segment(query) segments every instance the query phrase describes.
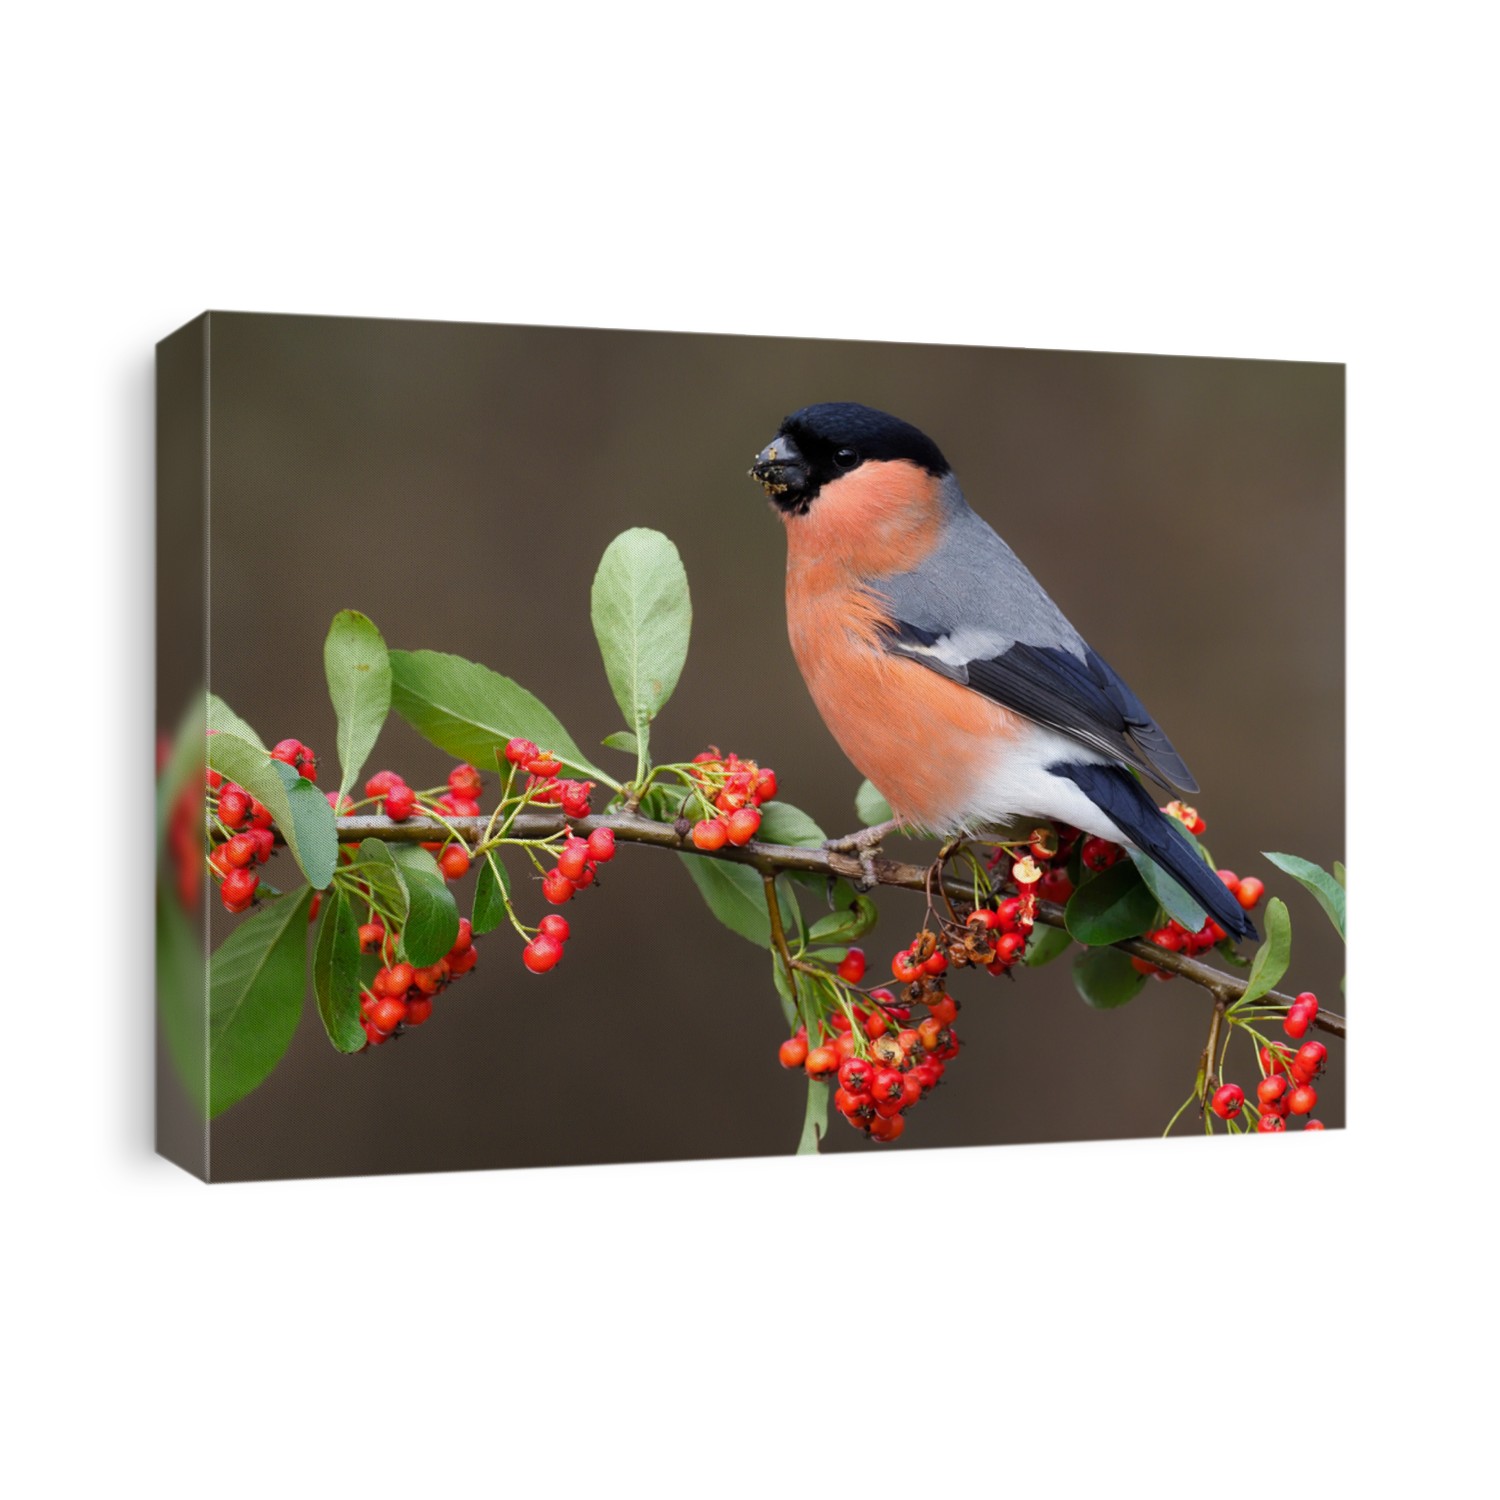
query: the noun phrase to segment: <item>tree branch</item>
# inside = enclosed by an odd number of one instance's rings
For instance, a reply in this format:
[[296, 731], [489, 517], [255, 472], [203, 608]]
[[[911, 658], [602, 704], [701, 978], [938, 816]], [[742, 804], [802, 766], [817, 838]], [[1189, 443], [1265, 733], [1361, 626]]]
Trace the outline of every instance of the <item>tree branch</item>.
[[[860, 881], [870, 867], [879, 885], [922, 892], [928, 889], [930, 867], [878, 857], [870, 860], [817, 847], [776, 845], [757, 841], [706, 852], [678, 834], [674, 826], [631, 812], [608, 813], [568, 820], [560, 812], [534, 811], [517, 815], [506, 836], [538, 840], [570, 828], [585, 836], [596, 828], [611, 828], [618, 841], [665, 848], [686, 854], [748, 865], [765, 877], [787, 871]], [[1245, 995], [1247, 981], [1178, 953], [1157, 947], [1137, 938], [1113, 946], [1208, 990], [1218, 1004], [1227, 1006]], [[449, 830], [432, 821], [414, 818], [397, 824], [382, 816], [339, 817], [336, 822], [340, 842], [357, 842], [369, 837], [394, 842], [434, 842], [446, 839]], [[449, 818], [448, 824], [474, 846], [482, 840], [489, 816]], [[1320, 1009], [1312, 1025], [1338, 1038], [1346, 1038], [1345, 1017]], [[1038, 899], [1035, 918], [1045, 925], [1064, 929], [1063, 907]], [[939, 883], [949, 895], [972, 902], [972, 883], [945, 873]], [[1272, 990], [1263, 997], [1270, 1005], [1291, 1006], [1293, 997]]]

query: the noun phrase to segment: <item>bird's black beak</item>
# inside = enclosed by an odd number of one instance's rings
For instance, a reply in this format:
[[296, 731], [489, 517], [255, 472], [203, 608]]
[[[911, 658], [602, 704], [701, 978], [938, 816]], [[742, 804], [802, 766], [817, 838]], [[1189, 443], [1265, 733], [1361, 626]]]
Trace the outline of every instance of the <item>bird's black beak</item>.
[[779, 434], [757, 456], [749, 475], [765, 488], [767, 496], [774, 500], [782, 496], [795, 496], [803, 491], [809, 478], [809, 469], [799, 449], [792, 439], [784, 434]]

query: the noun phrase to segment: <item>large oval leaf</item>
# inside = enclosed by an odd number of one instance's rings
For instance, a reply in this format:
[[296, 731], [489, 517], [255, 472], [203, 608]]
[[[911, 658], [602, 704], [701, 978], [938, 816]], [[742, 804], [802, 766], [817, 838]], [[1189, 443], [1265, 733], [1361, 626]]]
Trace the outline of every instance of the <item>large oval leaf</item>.
[[1152, 859], [1137, 849], [1132, 848], [1127, 851], [1140, 876], [1167, 914], [1189, 931], [1196, 932], [1202, 928], [1207, 918], [1207, 912], [1178, 881]]
[[1291, 930], [1288, 909], [1280, 898], [1273, 898], [1267, 905], [1264, 921], [1266, 936], [1254, 957], [1245, 992], [1238, 1004], [1248, 1004], [1268, 993], [1285, 974], [1290, 964]]
[[618, 790], [619, 783], [588, 760], [553, 714], [536, 697], [511, 680], [483, 666], [454, 655], [431, 651], [395, 651], [389, 653], [392, 676], [392, 707], [423, 736], [454, 757], [488, 769], [496, 765], [496, 755], [512, 737], [526, 738], [555, 753], [570, 769]]
[[1134, 998], [1146, 984], [1146, 977], [1136, 970], [1127, 955], [1117, 948], [1092, 948], [1078, 956], [1073, 967], [1074, 985], [1085, 1002], [1095, 1009], [1106, 1010], [1120, 1007]]
[[240, 923], [213, 955], [209, 967], [209, 1112], [215, 1117], [261, 1084], [284, 1054], [299, 1022], [306, 979], [306, 929], [312, 889], [305, 887], [295, 896], [282, 898]]
[[387, 649], [379, 630], [365, 615], [351, 609], [336, 613], [325, 641], [324, 663], [331, 701], [337, 716], [337, 750], [341, 768], [340, 796], [354, 784], [378, 737], [390, 709], [391, 673]]
[[820, 847], [825, 840], [825, 834], [809, 815], [790, 803], [772, 800], [761, 805], [762, 823], [756, 834], [757, 841], [795, 847]]
[[360, 970], [359, 918], [346, 892], [340, 888], [330, 892], [321, 917], [314, 953], [313, 986], [319, 1014], [329, 1039], [338, 1050], [347, 1053], [359, 1052], [366, 1043], [359, 1004]]
[[[1294, 855], [1266, 852], [1264, 857], [1297, 880], [1316, 898], [1342, 938], [1346, 937], [1346, 893], [1342, 880], [1330, 874], [1317, 864]], [[1343, 866], [1335, 864], [1335, 872], [1341, 871]]]
[[320, 889], [330, 884], [337, 859], [337, 833], [333, 812], [323, 793], [284, 762], [274, 759], [263, 749], [228, 732], [210, 735], [208, 746], [208, 764], [257, 798], [270, 812], [310, 885]]
[[[771, 947], [771, 931], [762, 878], [751, 866], [684, 853], [682, 858], [706, 903], [717, 918], [736, 933], [761, 947]], [[800, 931], [800, 915], [790, 881], [783, 875], [777, 879], [778, 902], [787, 935]]]
[[489, 850], [482, 857], [476, 884], [471, 917], [472, 933], [477, 936], [489, 932], [506, 920], [506, 897], [509, 891], [508, 875], [499, 857], [494, 850]]
[[1134, 864], [1127, 860], [1122, 860], [1084, 883], [1069, 900], [1065, 912], [1066, 929], [1076, 940], [1091, 946], [1105, 946], [1143, 934], [1153, 924], [1158, 908], [1157, 898], [1145, 884]]
[[864, 779], [856, 793], [855, 802], [856, 814], [864, 826], [871, 827], [893, 820], [893, 813], [888, 801], [869, 779]]
[[417, 967], [429, 966], [447, 954], [458, 937], [459, 919], [456, 903], [430, 852], [417, 845], [393, 845], [391, 851], [400, 870], [408, 895], [408, 911], [400, 942], [401, 955]]
[[611, 688], [630, 728], [635, 731], [641, 756], [647, 753], [650, 724], [668, 700], [679, 679], [687, 654], [692, 615], [687, 577], [676, 547], [664, 534], [647, 528], [633, 528], [618, 535], [605, 550], [594, 579], [591, 596], [592, 621]]

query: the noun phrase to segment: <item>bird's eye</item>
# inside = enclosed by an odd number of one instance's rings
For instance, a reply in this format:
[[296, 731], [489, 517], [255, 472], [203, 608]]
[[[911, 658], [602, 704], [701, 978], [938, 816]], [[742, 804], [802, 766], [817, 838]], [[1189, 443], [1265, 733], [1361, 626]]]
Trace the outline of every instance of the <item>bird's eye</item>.
[[834, 456], [834, 461], [837, 467], [843, 470], [853, 469], [859, 459], [855, 449], [845, 447], [838, 450]]

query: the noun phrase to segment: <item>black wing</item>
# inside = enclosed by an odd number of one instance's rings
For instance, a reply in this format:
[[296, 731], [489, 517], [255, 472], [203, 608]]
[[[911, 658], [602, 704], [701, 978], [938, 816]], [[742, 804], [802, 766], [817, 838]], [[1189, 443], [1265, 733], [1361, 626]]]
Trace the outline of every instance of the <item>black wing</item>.
[[896, 619], [886, 629], [889, 648], [970, 687], [1003, 706], [1117, 758], [1170, 789], [1187, 795], [1199, 789], [1182, 758], [1122, 678], [1093, 650], [1080, 642], [1081, 655], [1066, 646], [1034, 646], [1017, 641], [995, 654], [958, 661], [942, 635]]

